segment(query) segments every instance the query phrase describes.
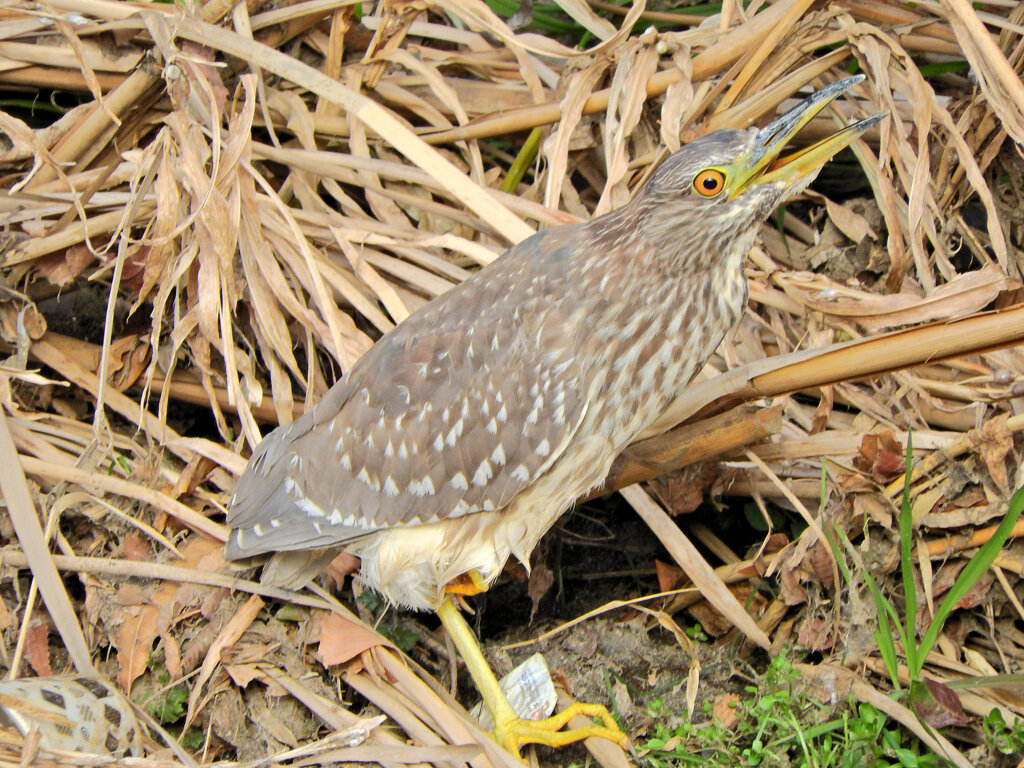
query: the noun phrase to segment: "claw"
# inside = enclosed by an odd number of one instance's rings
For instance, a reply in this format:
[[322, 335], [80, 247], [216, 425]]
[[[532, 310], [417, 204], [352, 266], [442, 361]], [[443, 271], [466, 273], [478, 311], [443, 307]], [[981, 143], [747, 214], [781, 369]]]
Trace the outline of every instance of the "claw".
[[[606, 707], [602, 705], [577, 702], [551, 717], [536, 721], [513, 718], [505, 720], [495, 727], [495, 739], [509, 751], [519, 757], [522, 746], [532, 743], [555, 747], [559, 747], [594, 737], [604, 738], [631, 752], [632, 746], [626, 734], [622, 732]], [[603, 724], [579, 727], [562, 730], [571, 720], [580, 715], [601, 720]]]
[[[438, 608], [437, 614], [461, 654], [496, 725], [494, 733], [496, 742], [519, 758], [523, 744], [534, 743], [557, 747], [594, 737], [602, 737], [631, 750], [628, 738], [620, 729], [608, 710], [602, 705], [577, 702], [551, 717], [537, 721], [520, 719], [513, 709], [485, 658], [470, 628], [451, 598], [446, 598]], [[599, 719], [602, 725], [595, 724], [562, 730], [576, 715]], [[448, 586], [449, 593], [457, 591]]]

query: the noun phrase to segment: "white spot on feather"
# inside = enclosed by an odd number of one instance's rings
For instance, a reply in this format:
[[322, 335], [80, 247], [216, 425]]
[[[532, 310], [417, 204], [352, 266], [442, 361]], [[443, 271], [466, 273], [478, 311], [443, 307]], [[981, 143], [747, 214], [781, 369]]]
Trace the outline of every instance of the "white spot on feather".
[[462, 491], [468, 490], [468, 484], [466, 476], [461, 472], [457, 472], [452, 478], [450, 482], [451, 486], [457, 490]]
[[492, 468], [490, 464], [486, 459], [478, 466], [473, 478], [473, 484], [477, 486], [481, 486], [485, 485], [492, 475]]
[[545, 457], [550, 454], [550, 442], [546, 439], [539, 444], [535, 450], [536, 454], [540, 456]]
[[296, 506], [310, 517], [320, 518], [325, 516], [325, 512], [322, 508], [307, 497], [304, 497], [296, 501]]
[[453, 426], [446, 437], [445, 442], [449, 447], [454, 447], [457, 439], [462, 434], [464, 426], [464, 420], [460, 418]]
[[422, 480], [410, 482], [407, 491], [413, 495], [420, 497], [435, 495], [435, 489], [432, 480], [429, 476], [424, 476]]

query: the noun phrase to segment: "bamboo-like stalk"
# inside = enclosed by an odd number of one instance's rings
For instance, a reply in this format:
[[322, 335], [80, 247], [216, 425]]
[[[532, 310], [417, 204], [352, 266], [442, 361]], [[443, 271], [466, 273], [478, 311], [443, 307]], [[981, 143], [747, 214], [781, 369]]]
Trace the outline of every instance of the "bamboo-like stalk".
[[[891, 503], [902, 490], [902, 446], [914, 434], [912, 482], [917, 564], [927, 603], [935, 603], [947, 570], [985, 541], [1008, 488], [1019, 483], [1016, 402], [1024, 389], [1024, 312], [1013, 257], [1022, 246], [1012, 213], [1023, 204], [1011, 149], [1019, 138], [1022, 11], [1005, 0], [978, 9], [957, 0], [903, 6], [861, 2], [724, 4], [715, 20], [558, 0], [599, 42], [584, 51], [510, 27], [481, 0], [388, 4], [357, 20], [353, 0], [309, 0], [282, 6], [212, 0], [193, 14], [179, 6], [93, 0], [13, 1], [0, 10], [0, 83], [103, 95], [43, 127], [28, 94], [3, 113], [0, 265], [8, 288], [0, 302], [5, 363], [0, 390], [19, 469], [54, 498], [53, 512], [111, 515], [118, 525], [91, 527], [87, 546], [114, 554], [109, 559], [47, 556], [62, 573], [88, 574], [86, 613], [103, 604], [110, 581], [132, 579], [244, 591], [313, 611], [346, 615], [330, 597], [270, 590], [178, 560], [179, 566], [124, 559], [117, 526], [154, 543], [169, 559], [206, 546], [213, 570], [222, 510], [264, 423], [287, 422], [303, 412], [379, 335], [538, 227], [583, 220], [636, 190], [669, 148], [712, 129], [747, 127], [785, 109], [798, 92], [837, 79], [853, 61], [869, 78], [800, 133], [811, 142], [868, 113], [889, 114], [854, 147], [867, 184], [827, 201], [816, 191], [773, 217], [749, 257], [750, 300], [743, 320], [659, 425], [618, 459], [602, 493], [702, 460], [711, 494], [743, 494], [767, 512], [772, 504], [799, 511], [814, 526], [830, 518], [867, 536], [877, 580], [888, 581]], [[309, 740], [268, 760], [504, 765], [508, 760], [437, 683], [395, 651], [373, 649], [349, 664], [339, 682], [384, 706], [395, 734], [373, 725], [364, 745], [344, 748]], [[711, 603], [729, 610], [754, 579], [781, 577], [784, 597], [752, 603], [761, 615], [735, 618], [763, 645], [777, 648], [817, 617], [789, 603], [827, 604], [833, 596], [812, 535], [746, 559], [697, 526], [692, 532], [725, 567], [700, 569]], [[255, 600], [209, 653], [196, 651], [174, 616], [164, 639], [139, 642], [199, 655], [191, 710], [201, 716], [205, 694], [221, 689], [219, 663], [250, 699], [271, 688], [341, 731], [360, 720], [282, 669], [281, 650], [236, 665], [262, 630]], [[1021, 609], [999, 602], [1018, 585], [1021, 561], [1010, 549], [997, 562], [1003, 590], [989, 594], [995, 641], [976, 648], [990, 665], [1021, 655], [1019, 638], [1000, 624]], [[68, 299], [108, 300], [111, 275], [119, 276], [100, 346], [45, 329], [66, 319]], [[182, 401], [206, 407], [220, 436], [182, 437], [166, 425]], [[667, 630], [677, 632], [666, 613], [708, 598], [689, 592], [653, 612]], [[109, 624], [90, 615], [87, 640], [123, 642]], [[653, 528], [685, 560], [672, 524], [652, 513]], [[885, 670], [869, 654], [859, 673], [866, 686]], [[68, 553], [86, 546], [67, 525], [57, 543]], [[535, 127], [540, 163], [514, 133]], [[630, 34], [640, 18], [676, 25]], [[839, 160], [822, 173], [862, 178]], [[996, 699], [980, 693], [969, 707], [981, 713]], [[24, 568], [25, 555], [10, 550], [3, 563]], [[948, 643], [940, 662], [964, 665]], [[785, 544], [787, 531], [775, 531], [764, 547]], [[222, 655], [233, 637], [237, 658]], [[117, 621], [134, 620], [126, 603]]]
[[886, 335], [778, 357], [745, 366], [690, 388], [668, 408], [665, 415], [647, 431], [655, 433], [694, 414], [707, 415], [718, 413], [742, 403], [811, 388], [878, 375], [920, 364], [924, 364], [1024, 343], [1024, 305], [1017, 305], [1008, 309], [979, 314], [958, 320], [922, 326]]

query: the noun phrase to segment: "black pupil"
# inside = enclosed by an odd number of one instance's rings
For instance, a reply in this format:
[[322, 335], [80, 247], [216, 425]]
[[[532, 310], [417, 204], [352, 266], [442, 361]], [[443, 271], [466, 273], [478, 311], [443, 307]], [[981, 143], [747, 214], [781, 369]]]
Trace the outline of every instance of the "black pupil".
[[708, 176], [703, 179], [702, 184], [704, 189], [708, 191], [714, 191], [718, 186], [718, 179], [712, 176]]

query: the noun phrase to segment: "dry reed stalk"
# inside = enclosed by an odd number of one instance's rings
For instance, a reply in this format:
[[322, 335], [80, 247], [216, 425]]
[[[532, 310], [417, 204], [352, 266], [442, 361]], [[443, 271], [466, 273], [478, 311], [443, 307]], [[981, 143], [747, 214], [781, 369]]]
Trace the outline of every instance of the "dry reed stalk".
[[[808, 126], [808, 138], [824, 136], [838, 123], [883, 110], [891, 117], [854, 148], [871, 190], [843, 203], [815, 196], [788, 208], [750, 256], [750, 311], [658, 429], [690, 422], [633, 448], [609, 488], [699, 460], [728, 459], [718, 483], [813, 517], [814, 502], [843, 526], [859, 519], [874, 543], [886, 543], [903, 470], [888, 463], [912, 429], [918, 458], [912, 473], [918, 564], [929, 602], [941, 587], [943, 562], [982, 544], [1012, 485], [1024, 367], [1020, 278], [1013, 267], [1022, 249], [1018, 167], [1011, 161], [1020, 130], [1021, 12], [1000, 5], [978, 12], [962, 1], [895, 6], [846, 0], [825, 6], [782, 0], [747, 13], [731, 2], [712, 20], [649, 13], [638, 3], [604, 17], [604, 3], [561, 2], [600, 42], [585, 51], [517, 31], [478, 0], [387, 7], [357, 20], [350, 0], [314, 0], [273, 8], [254, 0], [240, 8], [215, 0], [191, 17], [179, 8], [92, 0], [56, 0], [41, 10], [15, 0], [0, 15], [0, 83], [73, 90], [89, 101], [46, 128], [0, 112], [5, 191], [0, 198], [0, 263], [10, 289], [0, 304], [0, 333], [13, 356], [0, 387], [19, 464], [55, 496], [48, 513], [108, 515], [189, 567], [53, 555], [55, 567], [90, 574], [103, 588], [127, 576], [240, 590], [318, 610], [338, 611], [329, 601], [264, 589], [195, 568], [185, 553], [201, 537], [179, 534], [174, 518], [217, 539], [225, 532], [214, 520], [265, 421], [289, 422], [390, 327], [537, 227], [577, 220], [626, 200], [664, 151], [707, 130], [765, 120], [804, 89], [840, 77], [852, 57], [870, 77], [854, 96]], [[348, 673], [353, 689], [371, 693], [419, 744], [408, 747], [378, 728], [363, 747], [315, 748], [294, 758], [498, 765], [506, 760], [448, 699], [410, 672], [393, 652], [376, 649]], [[818, 588], [812, 536], [717, 569], [717, 589], [777, 570], [792, 604], [801, 602], [794, 584]], [[80, 344], [47, 329], [40, 307], [57, 293], [87, 293], [99, 284], [108, 311], [101, 336]], [[251, 686], [278, 683], [309, 711], [340, 730], [351, 717], [271, 663]], [[233, 627], [205, 660], [205, 685], [193, 687], [192, 713], [203, 716], [199, 692], [214, 686], [231, 643], [244, 650], [250, 628]], [[166, 423], [181, 412], [180, 400], [208, 405], [220, 436], [182, 437]], [[744, 622], [758, 639], [781, 641], [787, 601], [775, 600]], [[545, 163], [509, 173], [524, 131], [536, 126]], [[951, 57], [968, 59], [980, 89], [955, 72], [925, 77], [920, 70], [946, 67]], [[678, 24], [676, 29], [629, 33], [640, 18]], [[1019, 557], [1006, 552], [1002, 579], [1019, 579]], [[46, 365], [57, 384], [23, 370], [29, 359]], [[115, 427], [83, 420], [96, 401]], [[829, 476], [828, 497], [818, 498], [823, 467]], [[117, 294], [136, 312], [126, 325]], [[715, 547], [725, 562], [743, 556]], [[700, 600], [687, 595], [667, 610]], [[82, 544], [58, 540], [69, 554]], [[451, 742], [480, 745], [473, 754]], [[75, 626], [60, 629], [75, 644]]]

